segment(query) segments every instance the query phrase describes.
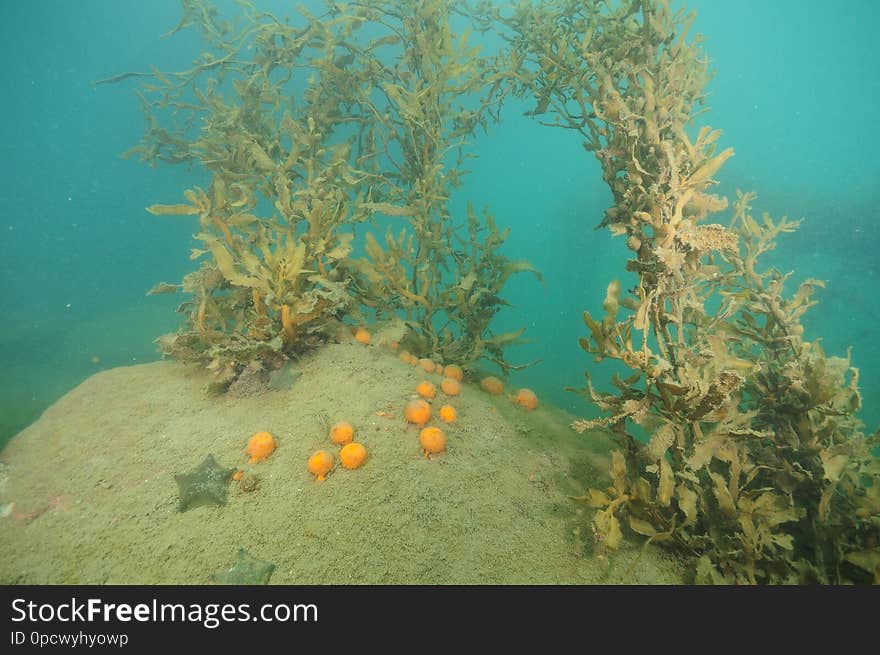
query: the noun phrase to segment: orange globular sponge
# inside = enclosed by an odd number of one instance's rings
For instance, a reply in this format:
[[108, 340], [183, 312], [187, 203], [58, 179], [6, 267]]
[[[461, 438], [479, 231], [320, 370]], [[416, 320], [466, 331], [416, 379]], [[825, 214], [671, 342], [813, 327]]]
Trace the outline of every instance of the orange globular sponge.
[[492, 376], [488, 376], [481, 381], [481, 388], [488, 393], [495, 395], [501, 395], [503, 392], [503, 383], [496, 377]]
[[449, 396], [458, 396], [460, 393], [460, 385], [458, 381], [452, 378], [445, 378], [441, 383], [441, 388], [444, 393]]
[[431, 413], [430, 405], [423, 400], [413, 400], [408, 403], [405, 408], [405, 418], [407, 422], [419, 425], [424, 425], [430, 419]]
[[340, 460], [343, 466], [347, 469], [355, 469], [360, 467], [365, 461], [367, 454], [366, 448], [361, 443], [352, 442], [343, 447], [340, 453]]
[[332, 469], [334, 461], [333, 455], [323, 450], [319, 450], [312, 455], [308, 461], [308, 468], [309, 472], [316, 476], [317, 481], [323, 481], [327, 473]]
[[424, 381], [417, 386], [416, 391], [422, 398], [429, 399], [433, 399], [436, 395], [436, 389], [435, 385], [426, 381]]
[[243, 477], [243, 471], [239, 470], [236, 470], [232, 477], [233, 481], [240, 481]]
[[409, 352], [404, 350], [399, 353], [398, 358], [402, 361], [406, 363], [411, 363], [411, 360], [412, 356]]
[[446, 439], [443, 431], [436, 427], [425, 427], [420, 434], [420, 444], [426, 455], [440, 453], [445, 450], [446, 443]]
[[349, 422], [342, 421], [333, 425], [330, 430], [330, 438], [332, 442], [338, 445], [344, 445], [349, 443], [353, 440], [354, 432], [353, 426]]
[[439, 413], [440, 419], [447, 423], [453, 423], [457, 418], [457, 412], [451, 405], [445, 405], [440, 408]]
[[428, 373], [432, 373], [435, 371], [436, 367], [435, 363], [431, 360], [427, 358], [418, 359], [418, 363], [424, 371]]
[[514, 399], [515, 403], [530, 411], [536, 409], [538, 405], [538, 400], [536, 394], [528, 388], [522, 388], [517, 393]]
[[266, 460], [276, 448], [276, 443], [274, 437], [268, 432], [258, 432], [249, 439], [245, 453], [251, 457], [250, 463], [253, 463]]
[[463, 381], [464, 374], [462, 369], [459, 365], [450, 364], [445, 367], [444, 373], [445, 377], [455, 380], [459, 382]]
[[369, 344], [371, 340], [371, 336], [369, 332], [365, 329], [361, 327], [357, 329], [354, 336], [356, 341], [365, 345]]

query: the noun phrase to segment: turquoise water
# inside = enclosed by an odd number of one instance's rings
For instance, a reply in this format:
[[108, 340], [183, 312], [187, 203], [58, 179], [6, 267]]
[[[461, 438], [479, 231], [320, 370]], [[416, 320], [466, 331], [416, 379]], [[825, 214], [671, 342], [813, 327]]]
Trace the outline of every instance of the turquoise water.
[[[0, 223], [0, 317], [0, 443], [32, 421], [56, 398], [99, 369], [157, 359], [153, 338], [177, 327], [176, 298], [144, 296], [157, 281], [177, 282], [193, 266], [188, 257], [195, 218], [153, 217], [143, 210], [149, 204], [179, 202], [183, 188], [205, 183], [201, 172], [180, 167], [151, 168], [118, 155], [138, 142], [144, 122], [131, 84], [93, 87], [92, 81], [127, 70], [184, 69], [199, 51], [195, 34], [159, 38], [179, 21], [179, 3], [167, 0], [144, 3], [91, 0], [72, 2], [37, 0], [0, 5], [0, 47], [4, 101], [0, 131], [0, 196], [4, 209]], [[705, 47], [717, 72], [710, 87], [708, 123], [725, 131], [721, 144], [737, 150], [720, 174], [720, 192], [731, 196], [739, 188], [760, 194], [754, 210], [804, 219], [800, 232], [784, 237], [769, 261], [800, 278], [817, 277], [828, 281], [806, 323], [808, 340], [822, 336], [826, 352], [841, 355], [852, 345], [853, 363], [860, 368], [865, 407], [861, 416], [871, 430], [880, 423], [880, 347], [874, 339], [878, 276], [876, 248], [880, 242], [880, 137], [876, 128], [880, 90], [873, 29], [880, 17], [880, 5], [867, 0], [836, 3], [791, 0], [724, 2], [704, 0], [687, 3], [699, 13], [694, 29], [706, 35]], [[514, 383], [534, 388], [542, 398], [580, 414], [593, 410], [563, 387], [581, 385], [589, 359], [578, 347], [583, 309], [599, 312], [608, 281], [618, 275], [627, 253], [622, 242], [594, 229], [610, 199], [595, 162], [568, 132], [542, 127], [521, 114], [526, 107], [510, 103], [501, 124], [476, 141], [472, 173], [454, 200], [454, 207], [490, 205], [499, 223], [513, 228], [505, 250], [511, 258], [528, 258], [544, 273], [544, 284], [525, 276], [512, 281], [507, 296], [515, 305], [499, 317], [498, 330], [526, 325], [531, 342], [508, 352], [512, 361], [542, 360], [540, 364], [514, 375]], [[283, 2], [258, 3], [283, 15]]]

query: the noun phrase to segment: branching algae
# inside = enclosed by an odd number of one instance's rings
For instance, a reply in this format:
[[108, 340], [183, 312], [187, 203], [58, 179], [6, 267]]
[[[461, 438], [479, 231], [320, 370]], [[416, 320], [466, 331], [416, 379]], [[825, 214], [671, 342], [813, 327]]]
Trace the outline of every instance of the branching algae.
[[[453, 110], [453, 102], [484, 84], [465, 40], [450, 31], [448, 2], [328, 4], [326, 16], [315, 17], [302, 7], [295, 27], [242, 1], [239, 25], [223, 21], [210, 3], [187, 0], [177, 31], [194, 26], [200, 28], [209, 49], [185, 72], [124, 73], [102, 82], [115, 82], [134, 76], [144, 79], [139, 95], [148, 126], [141, 144], [129, 152], [150, 162], [198, 163], [212, 175], [209, 189], [187, 189], [184, 203], [152, 205], [150, 213], [199, 216], [201, 246], [191, 254], [205, 263], [179, 286], [162, 283], [152, 292], [184, 292], [190, 296], [178, 309], [187, 317], [180, 332], [159, 339], [164, 354], [204, 364], [217, 374], [214, 390], [224, 390], [249, 367], [270, 369], [333, 336], [341, 319], [365, 306], [404, 314], [410, 331], [405, 340], [412, 350], [464, 365], [486, 356], [504, 366], [503, 349], [514, 337], [491, 334], [488, 323], [505, 302], [497, 295], [511, 273], [530, 268], [525, 263], [509, 261], [497, 252], [504, 238], [487, 216], [484, 224], [471, 213], [463, 248], [455, 248], [456, 230], [445, 208], [450, 189], [463, 173], [444, 159], [449, 149], [463, 147], [462, 138], [484, 122], [489, 105], [470, 111]], [[353, 226], [371, 219], [376, 213], [405, 218], [407, 226], [382, 249], [374, 237], [367, 236], [367, 259], [352, 260]]]
[[389, 230], [382, 245], [373, 235], [367, 235], [367, 257], [356, 264], [363, 278], [362, 299], [369, 307], [404, 314], [410, 330], [403, 344], [414, 354], [467, 365], [481, 358], [490, 359], [506, 372], [514, 367], [503, 358], [503, 349], [523, 332], [492, 335], [489, 325], [496, 313], [507, 304], [499, 295], [511, 274], [525, 270], [538, 274], [527, 262], [509, 260], [498, 252], [506, 237], [487, 212], [481, 220], [469, 205], [465, 227], [449, 215], [448, 202], [452, 189], [460, 184], [466, 141], [497, 112], [501, 97], [496, 91], [497, 78], [477, 55], [479, 49], [468, 44], [468, 33], [456, 38], [449, 25], [453, 2], [428, 0], [407, 3], [375, 2], [356, 4], [375, 22], [388, 31], [385, 42], [399, 42], [402, 54], [392, 66], [384, 67], [379, 106], [368, 100], [380, 120], [381, 139], [392, 166], [382, 190], [387, 202], [373, 207], [386, 214], [407, 218], [409, 229]]
[[614, 393], [596, 391], [587, 376], [586, 394], [606, 415], [601, 419], [576, 421], [572, 427], [581, 432], [607, 425], [622, 448], [613, 453], [610, 488], [590, 490], [584, 498], [595, 508], [594, 530], [606, 548], [618, 547], [626, 525], [631, 531], [696, 558], [698, 581], [748, 583], [880, 581], [880, 464], [870, 451], [880, 443], [878, 432], [866, 438], [855, 415], [861, 404], [857, 371], [847, 359], [826, 356], [817, 341], [805, 341], [801, 317], [815, 303], [811, 295], [822, 282], [808, 279], [788, 296], [783, 288], [790, 274], [759, 267], [759, 256], [775, 247], [777, 237], [798, 227], [796, 222], [752, 217], [753, 193], [738, 193], [728, 225], [706, 222], [709, 217], [727, 209], [727, 200], [710, 193], [714, 177], [733, 151], [716, 149], [721, 132], [704, 126], [692, 132], [710, 75], [697, 38], [687, 41], [693, 14], [673, 13], [665, 0], [639, 0], [626, 2], [525, 2], [504, 13], [481, 5], [481, 20], [501, 22], [512, 47], [499, 61], [520, 93], [537, 99], [533, 114], [582, 135], [585, 149], [596, 156], [615, 200], [600, 223], [625, 239], [632, 256], [625, 268], [637, 277], [637, 284], [627, 292], [616, 279], [608, 285], [601, 319], [584, 312], [587, 333], [580, 346], [598, 361], [608, 358], [622, 362], [630, 374], [613, 378]]

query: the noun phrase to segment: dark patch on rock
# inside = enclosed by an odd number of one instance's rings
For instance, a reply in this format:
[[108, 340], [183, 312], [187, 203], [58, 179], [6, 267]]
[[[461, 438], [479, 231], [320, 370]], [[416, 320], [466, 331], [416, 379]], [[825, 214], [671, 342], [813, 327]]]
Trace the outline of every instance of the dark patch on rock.
[[259, 488], [260, 479], [258, 475], [250, 473], [243, 476], [239, 483], [239, 489], [243, 492], [253, 492]]
[[291, 388], [302, 374], [302, 372], [295, 369], [292, 363], [288, 362], [277, 370], [271, 373], [268, 383], [268, 389], [277, 391]]
[[266, 391], [268, 387], [270, 377], [269, 372], [265, 369], [260, 361], [254, 360], [247, 365], [233, 382], [229, 386], [227, 392], [231, 397], [243, 397], [257, 395]]
[[234, 565], [226, 571], [216, 574], [212, 577], [218, 584], [235, 585], [266, 585], [275, 569], [275, 564], [257, 559], [243, 549], [238, 549], [237, 559]]

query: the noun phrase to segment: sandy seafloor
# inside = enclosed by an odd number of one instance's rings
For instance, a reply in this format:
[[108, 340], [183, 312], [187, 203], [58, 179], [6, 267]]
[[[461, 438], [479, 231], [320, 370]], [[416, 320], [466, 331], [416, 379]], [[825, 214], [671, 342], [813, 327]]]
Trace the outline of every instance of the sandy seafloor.
[[[173, 361], [103, 370], [71, 390], [0, 452], [0, 584], [208, 584], [234, 564], [239, 548], [276, 565], [269, 584], [546, 584], [680, 584], [683, 565], [652, 547], [642, 552], [637, 538], [606, 557], [596, 557], [586, 504], [570, 499], [592, 485], [606, 486], [610, 439], [600, 434], [578, 435], [568, 427], [572, 417], [546, 405], [528, 413], [505, 396], [491, 397], [473, 383], [463, 384], [461, 396], [450, 401], [460, 413], [457, 423], [446, 427], [448, 452], [430, 461], [420, 451], [417, 427], [405, 425], [402, 409], [422, 379], [441, 380], [403, 363], [388, 348], [350, 343], [330, 344], [295, 363], [301, 375], [289, 388], [243, 397], [205, 395], [206, 373]], [[202, 506], [178, 512], [178, 488], [173, 476], [198, 466], [209, 453], [223, 466], [259, 475], [259, 488], [248, 493], [231, 481], [226, 506]], [[337, 466], [324, 482], [316, 482], [305, 467], [309, 455], [320, 448], [338, 454], [321, 424], [321, 413], [332, 421], [349, 420], [370, 455], [362, 468], [351, 471]], [[250, 465], [244, 451], [249, 436], [264, 429], [275, 434], [279, 447], [267, 461]], [[439, 392], [433, 410], [446, 400]]]

